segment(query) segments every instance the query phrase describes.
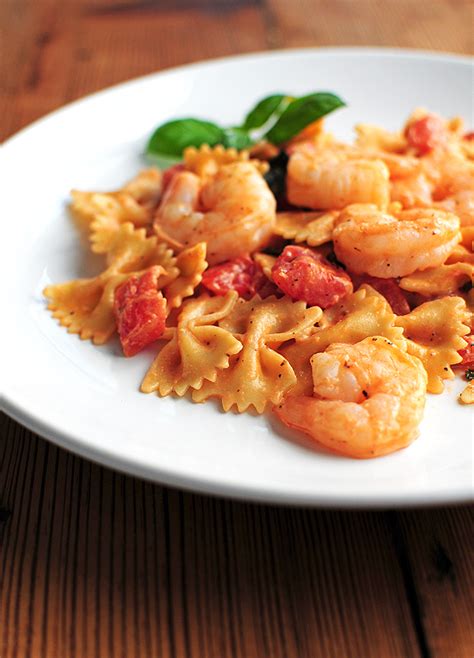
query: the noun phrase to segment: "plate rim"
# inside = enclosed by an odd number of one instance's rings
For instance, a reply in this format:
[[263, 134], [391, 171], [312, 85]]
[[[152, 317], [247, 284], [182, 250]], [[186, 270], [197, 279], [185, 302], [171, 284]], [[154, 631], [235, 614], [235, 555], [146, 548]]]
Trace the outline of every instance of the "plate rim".
[[[455, 504], [466, 504], [473, 501], [473, 487], [415, 493], [408, 494], [386, 492], [374, 499], [374, 492], [359, 492], [354, 500], [348, 492], [340, 494], [319, 492], [303, 493], [280, 492], [246, 485], [240, 486], [179, 473], [131, 459], [125, 459], [113, 452], [97, 446], [91, 447], [72, 432], [64, 432], [43, 421], [40, 416], [33, 414], [14, 397], [9, 397], [3, 385], [0, 408], [8, 415], [25, 427], [56, 445], [91, 461], [155, 483], [204, 494], [252, 502], [281, 505], [347, 509], [381, 509], [395, 507], [422, 507]], [[142, 84], [157, 77], [234, 62], [256, 59], [276, 59], [280, 57], [289, 58], [319, 54], [328, 56], [357, 55], [372, 57], [408, 58], [420, 60], [461, 63], [473, 66], [474, 56], [415, 49], [356, 46], [352, 47], [293, 48], [263, 51], [203, 60], [159, 70], [142, 76], [131, 78], [81, 97], [58, 108], [37, 119], [7, 138], [1, 146], [0, 153], [5, 159], [10, 148], [29, 133], [84, 103], [137, 84]]]
[[73, 435], [57, 431], [29, 412], [7, 403], [3, 409], [13, 420], [57, 446], [92, 462], [153, 483], [201, 495], [208, 495], [246, 502], [285, 506], [332, 509], [365, 510], [379, 510], [397, 508], [420, 508], [470, 504], [474, 501], [472, 488], [441, 490], [413, 495], [385, 493], [375, 500], [373, 492], [358, 493], [356, 498], [352, 499], [348, 493], [339, 495], [320, 493], [302, 494], [260, 489], [256, 487], [230, 485], [222, 481], [205, 479], [174, 472], [133, 460], [124, 460], [115, 453], [103, 448], [92, 448]]

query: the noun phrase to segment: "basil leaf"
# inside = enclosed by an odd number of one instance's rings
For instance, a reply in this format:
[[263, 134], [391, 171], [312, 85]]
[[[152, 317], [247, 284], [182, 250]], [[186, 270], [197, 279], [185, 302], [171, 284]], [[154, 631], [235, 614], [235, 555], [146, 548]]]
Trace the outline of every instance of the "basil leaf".
[[213, 146], [224, 142], [225, 133], [220, 127], [213, 123], [191, 118], [170, 121], [159, 126], [152, 135], [147, 145], [147, 154], [152, 155], [166, 155], [179, 157], [187, 146], [194, 146], [198, 147], [205, 143]]
[[284, 104], [284, 102], [288, 97], [282, 94], [275, 94], [262, 99], [246, 116], [245, 120], [242, 126], [243, 130], [252, 130], [263, 126], [278, 109]]
[[267, 140], [275, 144], [280, 144], [287, 141], [298, 133], [311, 123], [340, 107], [345, 106], [345, 103], [336, 95], [326, 92], [320, 92], [298, 98], [292, 101], [283, 112], [278, 120], [265, 136]]
[[227, 148], [236, 148], [237, 150], [241, 150], [253, 144], [253, 141], [245, 130], [239, 127], [232, 127], [224, 129], [224, 138], [223, 145]]

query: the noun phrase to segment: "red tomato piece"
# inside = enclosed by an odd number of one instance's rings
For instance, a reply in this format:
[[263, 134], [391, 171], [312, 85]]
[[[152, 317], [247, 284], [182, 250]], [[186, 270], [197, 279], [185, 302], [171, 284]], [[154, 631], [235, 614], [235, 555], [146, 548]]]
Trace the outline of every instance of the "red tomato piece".
[[202, 280], [202, 285], [216, 295], [224, 295], [230, 290], [234, 290], [238, 292], [239, 296], [245, 299], [250, 299], [257, 293], [263, 297], [273, 294], [276, 290], [272, 283], [267, 278], [259, 265], [248, 256], [244, 256], [209, 268], [204, 274]]
[[133, 276], [116, 288], [114, 299], [114, 310], [118, 331], [124, 354], [128, 357], [133, 356], [142, 350], [145, 346], [161, 337], [165, 329], [166, 313], [166, 301], [161, 292], [157, 290], [157, 282], [162, 270], [158, 267], [152, 267], [140, 276]]
[[474, 131], [470, 132], [469, 132], [464, 135], [463, 138], [464, 139], [468, 141], [470, 141], [474, 140]]
[[272, 269], [272, 276], [274, 281], [283, 292], [293, 299], [306, 301], [309, 306], [316, 305], [325, 308], [333, 305], [353, 290], [352, 281], [346, 272], [342, 269], [333, 265], [318, 253], [309, 248], [289, 244], [283, 251], [277, 259]]
[[463, 360], [458, 364], [455, 365], [458, 367], [466, 370], [469, 369], [474, 369], [474, 334], [469, 335], [463, 338], [467, 341], [467, 346], [463, 349], [459, 350], [459, 353]]
[[366, 283], [370, 285], [386, 298], [392, 309], [396, 315], [404, 315], [410, 312], [410, 307], [404, 293], [395, 279], [384, 279], [365, 275], [360, 281], [360, 283]]
[[184, 164], [180, 163], [170, 167], [163, 172], [162, 184], [163, 186], [163, 192], [167, 188], [172, 180], [176, 174], [184, 170], [185, 168]]
[[445, 128], [442, 119], [438, 116], [430, 114], [409, 124], [406, 130], [406, 137], [410, 145], [416, 149], [419, 155], [424, 155], [428, 153], [436, 146], [443, 142], [445, 135]]

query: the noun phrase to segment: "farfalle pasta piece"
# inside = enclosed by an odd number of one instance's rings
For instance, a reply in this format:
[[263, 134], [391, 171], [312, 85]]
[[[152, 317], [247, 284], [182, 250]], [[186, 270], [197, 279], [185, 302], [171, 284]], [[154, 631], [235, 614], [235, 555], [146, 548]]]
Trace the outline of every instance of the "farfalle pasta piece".
[[272, 273], [272, 268], [275, 263], [277, 259], [276, 257], [268, 254], [257, 252], [252, 257], [255, 262], [260, 266], [264, 274], [269, 280], [273, 282]]
[[91, 249], [94, 253], [101, 254], [107, 253], [112, 247], [115, 241], [121, 223], [111, 214], [102, 213], [98, 215], [91, 221], [90, 226], [89, 241], [90, 239]]
[[104, 216], [108, 217], [117, 224], [125, 222], [131, 222], [136, 226], [143, 226], [149, 223], [150, 219], [150, 213], [135, 200], [132, 196], [122, 192], [116, 192], [106, 193], [71, 190], [72, 201], [70, 207], [74, 216], [83, 226], [90, 227], [91, 223], [99, 217]]
[[104, 344], [114, 331], [116, 326], [113, 310], [113, 306], [115, 290], [129, 275], [139, 273], [153, 266], [161, 268], [161, 275], [157, 283], [160, 289], [169, 284], [178, 276], [179, 271], [175, 264], [176, 260], [166, 246], [158, 242], [156, 237], [147, 237], [144, 229], [135, 229], [131, 223], [121, 225], [115, 237], [114, 245], [107, 255], [107, 269], [95, 278], [74, 280], [64, 283], [47, 286], [43, 292], [48, 301], [48, 308], [56, 319], [72, 333], [79, 334], [82, 339], [91, 339], [96, 344]]
[[[90, 232], [89, 237], [91, 245], [91, 250], [95, 253], [102, 254], [106, 254], [115, 247], [117, 237], [120, 237], [121, 227], [126, 224], [128, 224], [135, 228], [140, 228], [141, 225], [132, 221], [122, 222], [118, 221], [116, 217], [105, 214], [100, 214], [90, 223]], [[149, 224], [148, 220], [142, 230], [146, 230]]]
[[162, 190], [162, 173], [156, 166], [140, 171], [136, 176], [123, 186], [120, 191], [129, 195], [135, 199], [140, 204], [153, 210], [157, 205], [161, 198]]
[[133, 272], [142, 270], [154, 265], [161, 265], [167, 271], [167, 279], [164, 286], [176, 278], [180, 274], [177, 265], [177, 260], [172, 251], [165, 243], [159, 242], [156, 236], [147, 237], [145, 229], [137, 229], [130, 223], [125, 223], [120, 226], [106, 255], [108, 270], [114, 272]]
[[355, 126], [356, 137], [355, 144], [359, 148], [367, 150], [379, 150], [386, 151], [390, 153], [401, 153], [407, 148], [407, 140], [401, 131], [391, 132], [383, 128], [373, 125], [360, 123]]
[[200, 389], [205, 380], [215, 381], [218, 371], [229, 367], [229, 356], [234, 355], [242, 350], [242, 343], [228, 331], [215, 325], [220, 320], [230, 313], [238, 298], [237, 292], [232, 291], [221, 297], [209, 297], [205, 295], [185, 303], [178, 318], [177, 327], [168, 329], [166, 337], [171, 339], [158, 354], [142, 382], [141, 390], [146, 393], [157, 392], [163, 397], [173, 392], [180, 396], [184, 395], [189, 388]]
[[179, 272], [178, 276], [166, 287], [164, 292], [167, 300], [169, 310], [180, 307], [183, 299], [192, 295], [202, 279], [202, 274], [207, 269], [206, 252], [206, 242], [201, 242], [181, 252], [176, 259], [176, 266]]
[[396, 324], [403, 329], [407, 344], [407, 351], [421, 360], [428, 374], [428, 381], [427, 390], [431, 393], [441, 393], [444, 387], [443, 380], [454, 378], [454, 374], [450, 366], [460, 363], [462, 359], [458, 351], [466, 346], [466, 342], [463, 337], [469, 334], [470, 329], [466, 324], [466, 305], [463, 299], [459, 297], [445, 297], [434, 301], [425, 302], [406, 315], [397, 317]]
[[474, 381], [470, 381], [467, 385], [462, 392], [459, 397], [460, 402], [467, 405], [474, 404]]
[[318, 307], [306, 308], [305, 302], [294, 302], [286, 297], [279, 299], [269, 297], [262, 301], [258, 296], [249, 301], [239, 300], [232, 311], [219, 325], [239, 338], [243, 346], [242, 352], [230, 359], [229, 368], [219, 371], [215, 382], [206, 381], [200, 389], [193, 392], [193, 400], [201, 402], [210, 397], [220, 398], [224, 411], [228, 410], [235, 405], [238, 411], [242, 412], [253, 406], [258, 413], [263, 413], [267, 403], [278, 404], [287, 390], [295, 383], [296, 377], [288, 361], [277, 352], [276, 348], [284, 342], [307, 334], [322, 315], [322, 311]]
[[474, 273], [474, 265], [464, 262], [460, 262], [446, 265], [444, 264], [437, 267], [416, 272], [408, 276], [402, 277], [399, 283], [401, 288], [407, 291], [417, 293], [426, 296], [438, 296], [447, 295], [455, 293], [465, 284], [472, 281]]
[[312, 379], [310, 359], [315, 353], [324, 351], [331, 343], [346, 343], [353, 344], [372, 336], [383, 336], [404, 350], [407, 343], [403, 337], [403, 330], [395, 324], [396, 317], [385, 298], [368, 285], [364, 285], [356, 292], [346, 296], [341, 302], [325, 311], [317, 329], [309, 337], [284, 347], [280, 352], [289, 361], [295, 372], [297, 379], [295, 386], [289, 391], [289, 395], [311, 395], [312, 387]]
[[[119, 222], [131, 221], [136, 225], [143, 225], [146, 216], [148, 223], [151, 219], [151, 212], [156, 206], [161, 196], [162, 186], [162, 174], [158, 168], [149, 168], [141, 172], [118, 190], [110, 192], [91, 192], [75, 190], [71, 192], [72, 198], [71, 209], [78, 218], [88, 224], [100, 213], [112, 214]], [[147, 215], [140, 210], [148, 210]]]
[[263, 174], [268, 170], [269, 166], [266, 162], [255, 159], [251, 159], [248, 151], [244, 150], [238, 151], [234, 148], [226, 148], [221, 145], [210, 147], [207, 143], [198, 148], [191, 146], [186, 148], [183, 153], [183, 161], [186, 169], [196, 174], [202, 178], [213, 177], [221, 166], [237, 162], [251, 162]]
[[145, 227], [151, 224], [154, 210], [160, 198], [162, 185], [161, 173], [158, 169], [152, 168], [141, 172], [121, 189], [113, 192], [104, 193], [96, 192], [86, 192], [75, 190], [71, 191], [72, 199], [70, 207], [73, 214], [81, 226], [88, 228], [90, 232], [91, 248], [96, 253], [105, 253], [110, 247], [120, 225], [126, 222], [130, 222], [136, 227]]
[[297, 243], [304, 242], [311, 246], [318, 246], [331, 241], [335, 221], [339, 214], [338, 210], [328, 212], [283, 212], [277, 213], [275, 233], [283, 238], [293, 240]]
[[66, 327], [69, 333], [79, 334], [82, 340], [91, 339], [96, 344], [104, 344], [114, 332], [116, 325], [113, 308], [115, 290], [129, 275], [117, 274], [108, 276], [104, 273], [95, 278], [74, 280], [65, 283], [47, 286], [43, 292], [48, 301], [48, 309], [52, 311], [52, 316], [59, 321], [60, 325]]
[[461, 244], [457, 244], [445, 262], [446, 265], [457, 263], [467, 263], [474, 266], [474, 254], [472, 250], [466, 247]]
[[266, 329], [265, 342], [275, 347], [287, 341], [308, 336], [322, 316], [322, 310], [318, 307], [307, 308], [306, 303], [302, 301], [296, 302], [287, 297], [280, 298], [270, 297], [262, 299], [257, 295], [252, 300], [246, 301], [241, 297], [231, 313], [229, 314], [218, 324], [242, 338], [249, 329], [253, 330], [252, 326], [255, 322], [254, 314], [263, 318], [271, 316], [271, 323]]

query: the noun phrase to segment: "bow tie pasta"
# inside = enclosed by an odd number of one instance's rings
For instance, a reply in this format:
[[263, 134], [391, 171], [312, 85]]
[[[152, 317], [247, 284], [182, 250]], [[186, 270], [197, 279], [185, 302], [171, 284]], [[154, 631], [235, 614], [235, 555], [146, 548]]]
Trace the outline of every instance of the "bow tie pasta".
[[333, 211], [329, 212], [282, 212], [277, 214], [275, 230], [275, 234], [292, 241], [296, 243], [300, 243], [304, 242], [310, 246], [318, 246], [332, 241], [332, 234], [336, 220], [339, 215], [339, 211]]
[[152, 223], [153, 213], [160, 199], [162, 191], [162, 174], [157, 168], [150, 168], [141, 172], [119, 190], [112, 192], [87, 192], [76, 190], [71, 191], [72, 200], [70, 208], [79, 225], [89, 231], [92, 251], [98, 253], [106, 252], [121, 224], [130, 222], [137, 228], [147, 227]]
[[461, 297], [447, 297], [424, 303], [406, 315], [397, 317], [396, 324], [403, 329], [407, 342], [407, 351], [421, 360], [428, 374], [427, 390], [432, 393], [441, 393], [443, 389], [443, 380], [454, 379], [454, 374], [450, 366], [458, 364], [462, 361], [459, 351], [463, 349], [467, 344], [464, 336], [470, 333], [469, 325], [465, 324], [467, 318], [466, 305]]
[[214, 382], [208, 381], [198, 390], [193, 393], [193, 400], [200, 402], [210, 397], [217, 397], [221, 399], [224, 410], [229, 410], [234, 404], [240, 413], [253, 406], [258, 413], [263, 412], [267, 403], [278, 404], [287, 390], [296, 383], [296, 376], [289, 362], [275, 349], [285, 342], [306, 336], [323, 314], [319, 307], [306, 308], [305, 302], [293, 302], [287, 298], [277, 299], [270, 297], [264, 300], [256, 297], [249, 301], [240, 300], [229, 315], [219, 322], [220, 326], [235, 335], [242, 343], [242, 351], [232, 358], [228, 368], [219, 372]]
[[171, 340], [160, 351], [142, 382], [141, 390], [146, 393], [157, 391], [162, 397], [173, 392], [182, 397], [190, 387], [199, 391], [205, 380], [215, 382], [219, 371], [229, 367], [229, 356], [234, 355], [242, 350], [242, 343], [228, 331], [215, 325], [231, 311], [237, 300], [237, 294], [231, 291], [224, 297], [209, 297], [204, 295], [185, 304], [181, 310], [176, 328], [170, 329]]

